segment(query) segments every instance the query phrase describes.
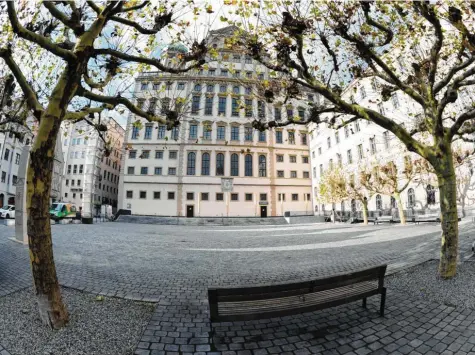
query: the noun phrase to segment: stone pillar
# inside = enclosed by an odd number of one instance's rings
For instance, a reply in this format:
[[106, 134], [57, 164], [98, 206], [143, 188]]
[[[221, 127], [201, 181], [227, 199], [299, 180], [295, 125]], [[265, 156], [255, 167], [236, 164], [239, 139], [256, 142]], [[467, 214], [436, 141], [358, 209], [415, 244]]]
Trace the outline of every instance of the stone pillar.
[[30, 146], [24, 146], [20, 159], [20, 162], [18, 170], [18, 175], [16, 187], [15, 210], [15, 240], [23, 244], [28, 244], [27, 223], [26, 188], [26, 176], [28, 167]]

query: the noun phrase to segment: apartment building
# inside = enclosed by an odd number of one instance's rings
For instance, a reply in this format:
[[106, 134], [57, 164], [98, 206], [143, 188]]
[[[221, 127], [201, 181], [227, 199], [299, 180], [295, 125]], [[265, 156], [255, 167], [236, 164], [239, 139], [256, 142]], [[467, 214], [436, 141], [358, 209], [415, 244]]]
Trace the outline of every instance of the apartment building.
[[[138, 76], [135, 85], [135, 95], [138, 105], [158, 114], [182, 110], [180, 125], [168, 131], [165, 125], [147, 122], [133, 115], [129, 115], [126, 133], [126, 148], [122, 165], [119, 199], [119, 208], [130, 209], [133, 214], [142, 215], [204, 217], [209, 216], [237, 217], [241, 216], [252, 217], [281, 216], [286, 212], [303, 213], [312, 211], [310, 168], [307, 127], [303, 126], [289, 126], [279, 129], [260, 132], [253, 128], [251, 122], [257, 117], [261, 120], [282, 120], [289, 116], [305, 115], [306, 109], [302, 102], [291, 100], [283, 107], [258, 100], [253, 93], [259, 83], [269, 79], [269, 71], [246, 55], [226, 46], [226, 39], [235, 30], [231, 27], [210, 32], [209, 42], [218, 52], [220, 60], [211, 60], [206, 68], [180, 75], [152, 72], [145, 72]], [[173, 65], [175, 58], [186, 53], [188, 49], [180, 44], [169, 45], [166, 64]]]
[[64, 156], [64, 177], [62, 183], [62, 201], [74, 204], [78, 207], [82, 207], [83, 216], [89, 217], [95, 214], [97, 209], [103, 204], [112, 205], [113, 209], [117, 209], [119, 178], [125, 129], [112, 118], [108, 118], [102, 121], [108, 128], [103, 137], [110, 147], [110, 153], [107, 157], [104, 140], [100, 138], [95, 128], [83, 121], [75, 124], [69, 123], [62, 124], [62, 148]]
[[[405, 157], [409, 157], [414, 160], [420, 158], [417, 154], [408, 152], [398, 138], [390, 132], [371, 122], [358, 120], [336, 131], [323, 124], [310, 126], [310, 150], [312, 170], [312, 186], [314, 194], [314, 210], [316, 214], [334, 209], [338, 211], [353, 211], [360, 210], [361, 206], [357, 201], [341, 201], [332, 205], [322, 203], [317, 201], [318, 191], [320, 180], [325, 170], [338, 165], [342, 166], [345, 172], [357, 176], [360, 167], [377, 163], [385, 164], [392, 160], [402, 171]], [[374, 78], [365, 78], [351, 83], [342, 95], [347, 101], [352, 101], [386, 115], [410, 130], [421, 117], [420, 107], [413, 102], [410, 98], [400, 91], [392, 93], [390, 99], [384, 102], [380, 99], [379, 81]], [[436, 207], [439, 203], [439, 195], [438, 190], [425, 181], [416, 177], [401, 195], [404, 208], [423, 209], [429, 207]], [[373, 194], [368, 205], [368, 210], [390, 210], [396, 207], [396, 201], [391, 195]], [[453, 108], [459, 112], [475, 101], [475, 92], [467, 90], [461, 90], [459, 99]], [[401, 187], [406, 180], [401, 175], [400, 183]], [[400, 66], [405, 65], [401, 61]]]

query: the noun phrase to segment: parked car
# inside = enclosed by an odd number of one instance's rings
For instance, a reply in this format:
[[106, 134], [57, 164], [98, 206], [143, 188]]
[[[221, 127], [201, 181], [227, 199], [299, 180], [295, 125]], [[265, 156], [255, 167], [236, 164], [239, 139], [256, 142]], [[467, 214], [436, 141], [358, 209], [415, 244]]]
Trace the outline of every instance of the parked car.
[[3, 218], [9, 219], [10, 218], [15, 218], [15, 206], [13, 205], [7, 205], [0, 208], [0, 217]]

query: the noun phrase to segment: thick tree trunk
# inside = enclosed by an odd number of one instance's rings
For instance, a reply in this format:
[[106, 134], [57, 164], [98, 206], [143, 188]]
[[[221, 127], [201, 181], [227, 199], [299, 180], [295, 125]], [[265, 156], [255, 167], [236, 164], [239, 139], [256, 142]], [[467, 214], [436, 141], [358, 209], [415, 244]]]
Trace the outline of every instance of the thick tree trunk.
[[453, 162], [452, 153], [448, 147], [449, 151], [441, 154], [435, 167], [437, 173], [440, 197], [441, 219], [442, 234], [441, 239], [441, 251], [439, 269], [440, 276], [444, 278], [452, 278], [456, 273], [458, 250], [458, 226], [457, 203], [456, 178]]
[[27, 204], [28, 216], [27, 225], [32, 273], [37, 297], [39, 313], [42, 322], [55, 329], [60, 328], [68, 322], [68, 313], [62, 300], [54, 262], [52, 240], [49, 211], [51, 186], [56, 138], [60, 125], [60, 118], [46, 115], [41, 121], [35, 141], [30, 153], [30, 161], [27, 176]]
[[394, 197], [397, 203], [398, 208], [398, 212], [400, 220], [401, 225], [405, 225], [406, 223], [406, 216], [405, 218], [403, 207], [401, 198], [400, 193], [396, 193], [395, 192]]
[[363, 200], [362, 202], [363, 206], [363, 224], [366, 225], [368, 224], [368, 204], [367, 200]]

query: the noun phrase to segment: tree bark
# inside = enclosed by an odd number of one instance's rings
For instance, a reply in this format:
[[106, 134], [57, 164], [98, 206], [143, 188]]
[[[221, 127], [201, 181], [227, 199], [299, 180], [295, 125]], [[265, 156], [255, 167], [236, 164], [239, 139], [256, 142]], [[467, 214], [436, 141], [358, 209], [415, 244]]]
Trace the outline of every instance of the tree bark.
[[449, 144], [446, 152], [439, 154], [438, 160], [434, 167], [437, 174], [440, 197], [441, 219], [442, 234], [441, 239], [441, 251], [439, 269], [439, 273], [441, 277], [446, 279], [454, 277], [456, 273], [458, 250], [458, 226], [457, 203], [456, 178], [451, 149]]
[[367, 200], [363, 200], [362, 202], [363, 206], [363, 223], [364, 225], [368, 225], [368, 204]]
[[401, 225], [406, 225], [406, 216], [405, 218], [403, 207], [401, 198], [400, 193], [396, 193], [393, 195], [397, 203], [398, 208], [398, 212], [400, 220]]
[[27, 225], [32, 273], [37, 296], [38, 308], [41, 320], [45, 324], [56, 329], [63, 327], [68, 321], [68, 313], [62, 300], [54, 262], [49, 209], [50, 196], [54, 159], [54, 152], [56, 140], [60, 125], [60, 118], [44, 116], [40, 123], [39, 130], [30, 153], [30, 161], [27, 174], [27, 206], [28, 214]]

